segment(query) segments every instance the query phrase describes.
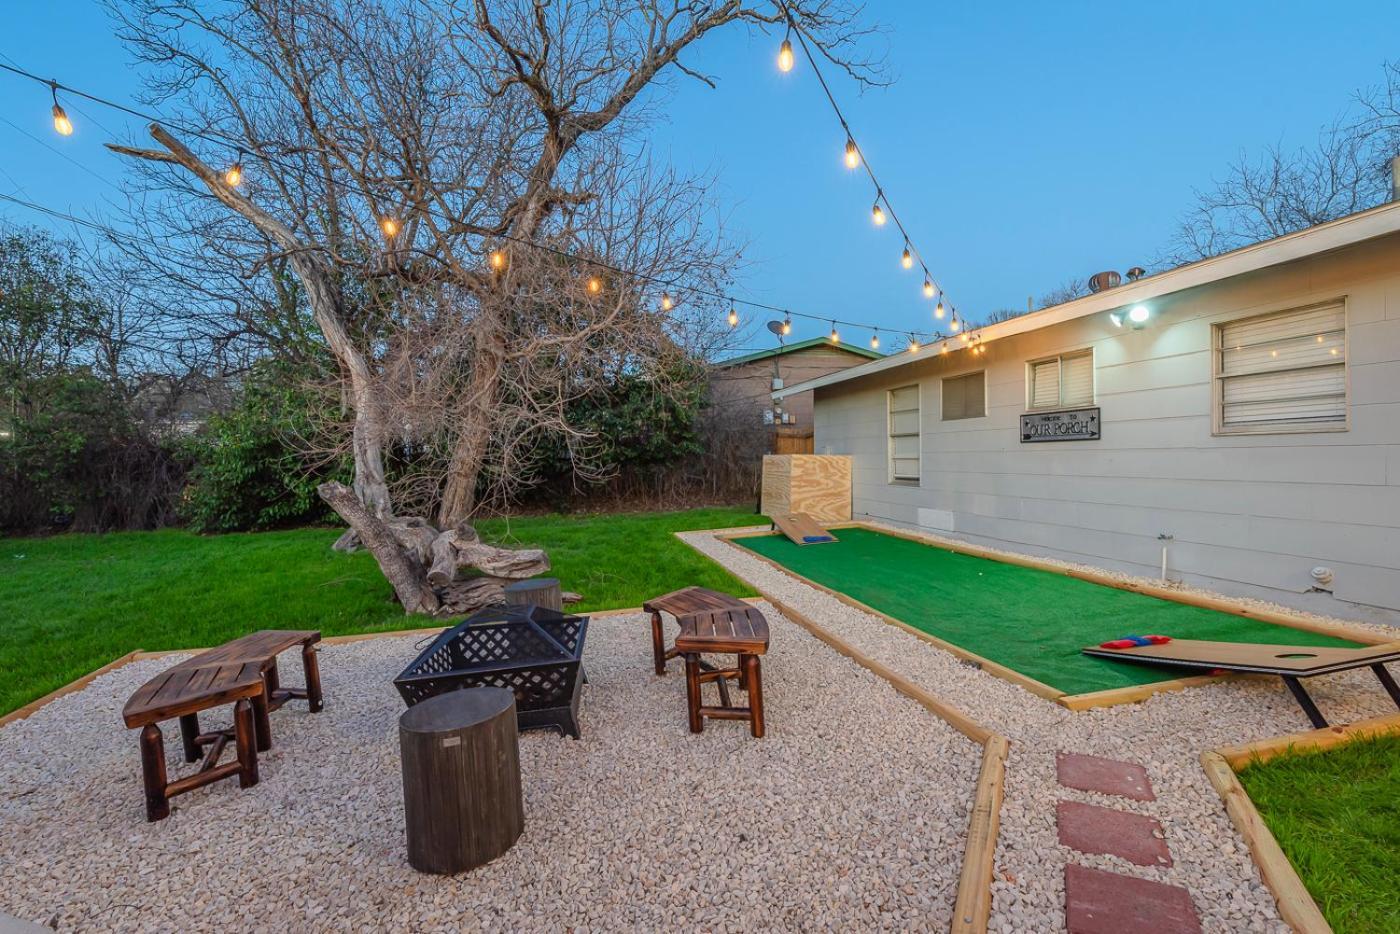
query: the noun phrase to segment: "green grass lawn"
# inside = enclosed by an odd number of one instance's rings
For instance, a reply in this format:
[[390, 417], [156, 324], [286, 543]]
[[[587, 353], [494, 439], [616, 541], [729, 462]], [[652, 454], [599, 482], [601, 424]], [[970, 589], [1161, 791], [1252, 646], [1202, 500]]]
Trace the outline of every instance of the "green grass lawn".
[[1321, 752], [1288, 754], [1241, 770], [1238, 777], [1336, 934], [1369, 934], [1400, 931], [1400, 802], [1400, 735], [1356, 741]]
[[[156, 650], [209, 646], [258, 628], [312, 628], [329, 635], [433, 625], [427, 618], [406, 618], [368, 554], [342, 555], [329, 550], [339, 530], [318, 528], [279, 532], [201, 536], [178, 530], [0, 540], [0, 715], [14, 709], [134, 649]], [[742, 508], [707, 508], [684, 512], [542, 517], [482, 522], [478, 527], [486, 540], [514, 547], [545, 547], [564, 588], [584, 595], [580, 611], [636, 606], [652, 596], [693, 583], [744, 596], [754, 592], [671, 535], [676, 531], [755, 524], [758, 518]]]
[[735, 542], [804, 576], [923, 631], [1073, 695], [1188, 676], [1191, 671], [1146, 666], [1081, 655], [1080, 648], [1130, 634], [1164, 634], [1175, 638], [1302, 645], [1350, 646], [1354, 643], [1321, 634], [1280, 626], [1100, 585], [1059, 574], [951, 552], [946, 549], [865, 529], [839, 529], [837, 543], [797, 546], [781, 535], [740, 539]]

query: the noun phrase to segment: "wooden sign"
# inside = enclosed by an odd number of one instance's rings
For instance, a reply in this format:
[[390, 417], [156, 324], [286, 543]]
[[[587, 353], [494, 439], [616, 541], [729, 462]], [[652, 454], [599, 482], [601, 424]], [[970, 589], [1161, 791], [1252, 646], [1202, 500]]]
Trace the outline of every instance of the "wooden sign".
[[1100, 409], [1096, 407], [1068, 411], [1022, 414], [1020, 419], [1021, 443], [1088, 440], [1097, 440], [1101, 438], [1100, 423]]

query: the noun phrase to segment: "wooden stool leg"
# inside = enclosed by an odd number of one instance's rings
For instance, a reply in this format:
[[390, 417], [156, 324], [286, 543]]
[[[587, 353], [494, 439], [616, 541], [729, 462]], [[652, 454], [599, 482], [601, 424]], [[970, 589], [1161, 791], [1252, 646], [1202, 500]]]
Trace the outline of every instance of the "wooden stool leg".
[[257, 739], [252, 706], [247, 699], [241, 699], [234, 706], [234, 727], [237, 756], [240, 765], [239, 778], [240, 788], [248, 788], [257, 784], [259, 780], [257, 760]]
[[752, 654], [740, 656], [740, 666], [744, 673], [744, 680], [747, 685], [752, 737], [763, 738], [765, 730], [761, 674], [759, 656]]
[[689, 725], [691, 733], [699, 733], [703, 731], [703, 718], [700, 713], [700, 709], [702, 702], [700, 676], [700, 660], [697, 654], [689, 653], [684, 656], [686, 677]]
[[269, 703], [270, 689], [265, 680], [263, 693], [252, 698], [252, 717], [255, 729], [256, 750], [263, 752], [270, 750], [272, 746]]
[[166, 795], [167, 777], [161, 729], [154, 724], [147, 724], [140, 733], [140, 749], [147, 818], [151, 823], [168, 817], [170, 812], [168, 799]]
[[323, 698], [316, 647], [310, 643], [305, 643], [302, 651], [304, 672], [309, 710], [313, 713], [320, 712], [323, 708]]
[[663, 626], [660, 611], [653, 611], [651, 619], [652, 636], [655, 674], [664, 675], [666, 671], [666, 665]]
[[198, 743], [197, 738], [200, 732], [200, 728], [197, 714], [188, 714], [179, 718], [185, 761], [190, 764], [202, 758], [202, 752]]

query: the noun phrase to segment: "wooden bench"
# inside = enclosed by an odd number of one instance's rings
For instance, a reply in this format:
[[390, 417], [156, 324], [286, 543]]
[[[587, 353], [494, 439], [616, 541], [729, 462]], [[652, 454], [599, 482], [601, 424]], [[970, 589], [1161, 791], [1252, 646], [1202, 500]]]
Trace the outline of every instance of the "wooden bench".
[[665, 674], [667, 662], [681, 653], [674, 648], [665, 647], [662, 613], [669, 613], [679, 621], [685, 617], [704, 612], [747, 609], [749, 604], [735, 597], [697, 586], [692, 586], [651, 599], [643, 604], [643, 611], [651, 613], [652, 636], [655, 672], [659, 675]]
[[[694, 733], [702, 732], [705, 718], [748, 720], [753, 737], [761, 738], [765, 731], [761, 674], [759, 656], [766, 653], [769, 643], [769, 629], [765, 617], [753, 607], [743, 604], [741, 609], [726, 609], [702, 611], [679, 618], [680, 632], [676, 638], [674, 651], [684, 657], [685, 663], [690, 731]], [[700, 661], [703, 654], [732, 654], [738, 657], [733, 669], [713, 668]], [[740, 689], [748, 693], [748, 706], [741, 707], [731, 704], [727, 683], [729, 677], [736, 677]], [[719, 706], [703, 705], [702, 684], [717, 681], [721, 701]]]
[[[169, 816], [169, 798], [236, 774], [243, 789], [258, 783], [257, 753], [271, 748], [270, 713], [292, 698], [306, 699], [313, 713], [323, 708], [315, 645], [320, 639], [320, 632], [268, 630], [253, 633], [188, 659], [154, 677], [133, 694], [122, 711], [127, 728], [141, 728], [140, 747], [148, 821], [156, 821]], [[186, 762], [203, 761], [198, 772], [172, 782], [167, 780], [163, 736], [158, 723], [179, 718]], [[300, 644], [306, 688], [283, 688], [278, 680], [277, 655]], [[197, 714], [233, 702], [234, 722], [233, 729], [201, 733]], [[221, 765], [217, 762], [231, 739], [236, 744], [237, 761]]]

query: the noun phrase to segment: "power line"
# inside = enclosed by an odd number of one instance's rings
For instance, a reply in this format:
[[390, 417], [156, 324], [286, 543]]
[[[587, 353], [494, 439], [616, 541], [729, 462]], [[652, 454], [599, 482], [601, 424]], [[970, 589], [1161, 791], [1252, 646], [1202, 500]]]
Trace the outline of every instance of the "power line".
[[[792, 317], [831, 323], [833, 339], [838, 325], [873, 332], [872, 347], [878, 346], [879, 325], [827, 315], [801, 311], [697, 286], [679, 286], [676, 280], [623, 268], [602, 260], [580, 256], [560, 248], [508, 234], [499, 234], [493, 238], [514, 245], [541, 251], [633, 280], [709, 298], [731, 306], [737, 305], [783, 315], [787, 328]], [[241, 155], [245, 153], [245, 142], [221, 133], [200, 129], [128, 106], [53, 79], [46, 79], [17, 65], [0, 62], [0, 69], [43, 85], [56, 96], [60, 91], [145, 121], [167, 125], [186, 135], [231, 148]], [[796, 31], [805, 56], [813, 68], [834, 111], [850, 139], [849, 126], [819, 69], [803, 34], [783, 4], [791, 28]], [[111, 234], [112, 229], [30, 202], [7, 196], [8, 200], [47, 214]], [[866, 160], [861, 160], [877, 191], [877, 203], [884, 203], [908, 244], [907, 233]], [[947, 339], [940, 331], [927, 332], [885, 327], [886, 333], [908, 333], [912, 347], [918, 347], [918, 334], [928, 334], [931, 343]], [[376, 200], [373, 193], [338, 178], [330, 178], [328, 183], [372, 201]], [[254, 152], [256, 157], [270, 164], [286, 168], [287, 164], [265, 152]], [[422, 205], [422, 214], [452, 223], [454, 219]], [[107, 182], [112, 181], [79, 163], [74, 163]], [[927, 278], [933, 281], [921, 256], [919, 262]], [[958, 325], [954, 311], [953, 330], [957, 331]], [[669, 292], [663, 292], [664, 300], [671, 299]]]

